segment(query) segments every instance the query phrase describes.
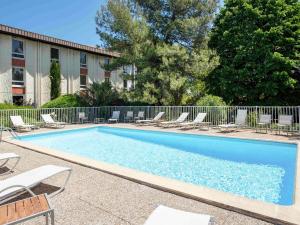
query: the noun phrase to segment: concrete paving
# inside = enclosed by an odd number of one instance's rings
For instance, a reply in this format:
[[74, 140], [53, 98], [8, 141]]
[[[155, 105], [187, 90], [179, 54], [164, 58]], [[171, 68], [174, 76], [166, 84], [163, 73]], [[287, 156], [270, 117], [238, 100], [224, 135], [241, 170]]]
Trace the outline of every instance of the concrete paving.
[[[14, 152], [20, 155], [22, 158], [16, 169], [12, 174], [0, 176], [1, 180], [27, 170], [47, 164], [52, 164], [72, 167], [73, 172], [65, 191], [50, 199], [55, 211], [55, 224], [62, 225], [142, 225], [150, 214], [158, 205], [162, 204], [171, 207], [197, 213], [208, 214], [214, 217], [214, 225], [264, 225], [271, 224], [266, 222], [237, 213], [197, 201], [189, 199], [142, 185], [125, 179], [72, 163], [10, 144], [2, 142], [0, 145], [0, 153], [9, 152]], [[64, 174], [54, 177], [34, 189], [35, 193], [53, 192], [63, 180]], [[39, 218], [23, 224], [42, 224], [45, 222], [43, 218]], [[29, 195], [23, 195], [18, 198], [23, 198]]]

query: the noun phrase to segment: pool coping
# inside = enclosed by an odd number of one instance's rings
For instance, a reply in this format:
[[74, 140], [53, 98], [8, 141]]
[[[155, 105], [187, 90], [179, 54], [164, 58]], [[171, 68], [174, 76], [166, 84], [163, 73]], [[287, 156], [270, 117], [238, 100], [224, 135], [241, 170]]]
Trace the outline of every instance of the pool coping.
[[[293, 205], [287, 206], [278, 205], [250, 199], [232, 194], [208, 188], [203, 186], [199, 186], [168, 178], [158, 176], [124, 167], [103, 162], [59, 151], [52, 149], [34, 145], [26, 142], [9, 138], [4, 138], [3, 141], [31, 150], [56, 157], [67, 161], [98, 170], [114, 175], [167, 192], [173, 193], [178, 195], [193, 199], [225, 209], [234, 211], [273, 223], [290, 224], [300, 224], [300, 165], [299, 142], [295, 141], [278, 141], [254, 138], [230, 137], [231, 138], [235, 138], [253, 140], [260, 140], [287, 143], [292, 143], [297, 144], [297, 158], [296, 175], [295, 200]], [[59, 130], [58, 131], [63, 131], [103, 126], [107, 125], [94, 125], [83, 127]], [[180, 132], [165, 130], [145, 129], [135, 128], [141, 130], [182, 133]], [[34, 133], [37, 134], [57, 132], [58, 130], [51, 131], [49, 131]], [[204, 134], [208, 136], [220, 136], [218, 135], [212, 135]], [[127, 129], [136, 129], [134, 128], [126, 128]], [[121, 129], [125, 127], [117, 127]]]

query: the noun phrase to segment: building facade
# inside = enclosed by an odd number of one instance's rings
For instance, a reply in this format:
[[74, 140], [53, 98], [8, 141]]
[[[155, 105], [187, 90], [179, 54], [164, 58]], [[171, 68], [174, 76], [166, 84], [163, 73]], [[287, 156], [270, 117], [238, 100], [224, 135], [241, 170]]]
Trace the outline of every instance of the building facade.
[[124, 70], [123, 68], [119, 70], [110, 72], [104, 71], [103, 65], [109, 63], [112, 58], [120, 56], [115, 52], [109, 52], [104, 49], [96, 48], [71, 42], [10, 27], [0, 24], [0, 102], [6, 102], [19, 103], [23, 101], [39, 106], [50, 100], [50, 80], [49, 76], [51, 63], [55, 61], [60, 64], [61, 76], [61, 94], [70, 94], [75, 93], [85, 88], [90, 84], [94, 82], [110, 81], [112, 85], [118, 89], [124, 88], [129, 89], [131, 85], [130, 81], [124, 80], [121, 75]]

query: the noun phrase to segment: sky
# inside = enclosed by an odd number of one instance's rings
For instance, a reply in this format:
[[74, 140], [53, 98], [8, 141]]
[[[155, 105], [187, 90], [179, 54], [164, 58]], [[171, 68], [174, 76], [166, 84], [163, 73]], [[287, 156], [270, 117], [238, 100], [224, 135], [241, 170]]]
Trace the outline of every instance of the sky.
[[78, 43], [93, 46], [101, 44], [99, 37], [96, 33], [95, 17], [96, 13], [100, 6], [106, 4], [107, 0], [0, 0], [1, 5], [0, 10], [0, 24], [2, 24], [30, 31]]
[[0, 24], [2, 24], [42, 34], [82, 44], [93, 46], [101, 43], [99, 37], [96, 33], [95, 16], [97, 11], [101, 5], [106, 4], [106, 0], [0, 0], [1, 5], [0, 10]]

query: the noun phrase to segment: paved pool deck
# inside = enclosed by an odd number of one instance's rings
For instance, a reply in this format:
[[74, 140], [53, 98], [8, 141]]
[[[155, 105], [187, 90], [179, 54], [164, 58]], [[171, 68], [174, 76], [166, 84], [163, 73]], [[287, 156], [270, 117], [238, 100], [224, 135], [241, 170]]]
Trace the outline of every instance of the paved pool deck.
[[[1, 142], [0, 145], [0, 152], [14, 152], [20, 155], [22, 158], [13, 174], [0, 176], [1, 180], [5, 178], [42, 165], [49, 164], [68, 166], [72, 168], [73, 172], [65, 191], [50, 199], [55, 211], [55, 220], [56, 224], [69, 225], [126, 225], [142, 225], [153, 210], [160, 204], [188, 211], [212, 215], [216, 225], [264, 225], [271, 224], [266, 222], [235, 212], [217, 207], [201, 202], [159, 190], [113, 175], [73, 163], [8, 143]], [[217, 131], [183, 131], [185, 132], [194, 133], [192, 132], [214, 135], [237, 136], [239, 137], [289, 141], [298, 141], [298, 137], [289, 137], [273, 135], [256, 134], [251, 131], [246, 131], [227, 134], [221, 134]], [[51, 179], [35, 188], [36, 193], [51, 192], [55, 190], [57, 185], [63, 180], [64, 176], [60, 175]], [[69, 125], [66, 129], [90, 126], [92, 125]], [[40, 224], [45, 221], [37, 219], [25, 224]], [[122, 124], [112, 125], [113, 126], [135, 128], [133, 125]], [[49, 129], [41, 129], [33, 133], [45, 132]], [[143, 127], [143, 129], [158, 129], [151, 127]]]

